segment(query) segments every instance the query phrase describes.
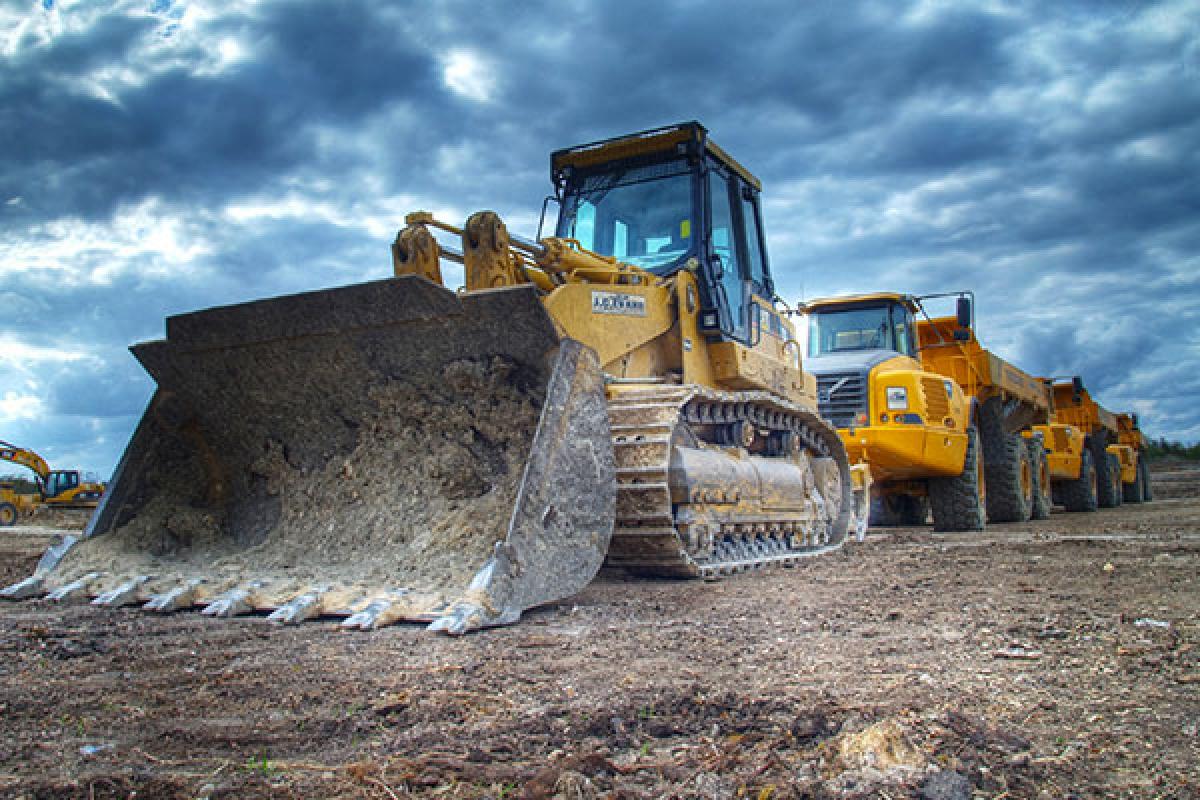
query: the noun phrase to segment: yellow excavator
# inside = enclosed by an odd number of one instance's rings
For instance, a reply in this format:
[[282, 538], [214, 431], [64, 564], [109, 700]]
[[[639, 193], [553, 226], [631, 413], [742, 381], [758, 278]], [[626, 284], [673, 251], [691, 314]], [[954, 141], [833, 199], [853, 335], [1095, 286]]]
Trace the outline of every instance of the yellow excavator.
[[32, 497], [18, 497], [13, 486], [7, 486], [0, 495], [0, 526], [11, 526], [15, 524], [22, 509], [33, 511], [39, 506], [55, 508], [88, 509], [96, 508], [105, 489], [105, 484], [88, 480], [77, 470], [52, 470], [46, 460], [35, 451], [0, 440], [0, 461], [7, 461], [30, 469], [36, 475], [37, 491]]
[[[95, 603], [163, 611], [194, 607], [217, 616], [263, 611], [285, 624], [320, 615], [343, 616], [345, 626], [366, 629], [408, 619], [451, 634], [515, 621], [524, 610], [574, 594], [590, 581], [603, 563], [642, 574], [707, 578], [796, 561], [832, 549], [865, 526], [866, 470], [851, 469], [838, 434], [815, 413], [815, 380], [803, 372], [794, 328], [777, 307], [761, 223], [760, 182], [692, 122], [560, 150], [550, 157], [559, 213], [555, 235], [534, 240], [512, 235], [494, 212], [477, 212], [460, 228], [421, 212], [410, 214], [392, 246], [393, 278], [170, 317], [165, 338], [132, 349], [159, 386], [82, 541], [51, 547], [31, 577], [2, 591], [8, 597], [92, 598]], [[466, 284], [456, 292], [444, 287], [442, 269], [460, 263]]]

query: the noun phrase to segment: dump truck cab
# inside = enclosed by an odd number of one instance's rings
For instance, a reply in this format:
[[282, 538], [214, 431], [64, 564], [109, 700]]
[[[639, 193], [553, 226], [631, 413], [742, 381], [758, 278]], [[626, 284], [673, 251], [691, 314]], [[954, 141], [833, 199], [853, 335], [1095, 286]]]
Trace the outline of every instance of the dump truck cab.
[[924, 368], [918, 357], [916, 314], [919, 307], [916, 297], [897, 293], [876, 293], [817, 300], [804, 304], [808, 323], [808, 346], [805, 369], [817, 378], [820, 415], [837, 427], [852, 461], [869, 464], [873, 482], [873, 519], [875, 523], [923, 524], [932, 508], [935, 526], [947, 530], [976, 529], [982, 525], [981, 513], [970, 499], [955, 503], [953, 509], [932, 497], [971, 471], [974, 487], [954, 492], [960, 499], [974, 492], [981, 503], [978, 471], [971, 448], [971, 409], [959, 385]]
[[917, 358], [915, 313], [918, 308], [913, 297], [889, 292], [812, 301], [805, 306], [808, 323], [808, 350], [804, 368], [817, 376], [819, 406], [822, 416], [838, 428], [853, 460], [869, 461], [876, 481], [925, 478], [934, 475], [957, 475], [962, 469], [970, 411], [957, 384], [925, 370]]
[[[1133, 463], [1132, 453], [1123, 450], [1119, 441], [1118, 416], [1095, 401], [1079, 376], [1054, 380], [1050, 383], [1054, 404], [1053, 424], [1064, 425], [1083, 434], [1089, 465], [1080, 460], [1078, 470], [1082, 481], [1089, 469], [1094, 472], [1094, 478], [1087, 478], [1088, 482], [1095, 484], [1095, 507], [1107, 508], [1120, 505], [1123, 501], [1122, 461], [1131, 462], [1128, 470], [1131, 480], [1136, 478], [1136, 467]], [[1072, 460], [1069, 467], [1076, 471], [1076, 463]]]
[[1146, 457], [1146, 438], [1140, 429], [1139, 418], [1135, 412], [1117, 413], [1118, 440], [1116, 445], [1110, 445], [1109, 449], [1117, 454], [1121, 462], [1122, 498], [1124, 502], [1147, 502], [1153, 499]]

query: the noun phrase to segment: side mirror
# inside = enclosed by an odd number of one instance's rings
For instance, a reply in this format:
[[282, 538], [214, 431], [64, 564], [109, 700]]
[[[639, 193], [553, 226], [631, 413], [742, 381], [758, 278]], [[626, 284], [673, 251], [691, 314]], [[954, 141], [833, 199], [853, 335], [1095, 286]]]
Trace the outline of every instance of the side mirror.
[[[967, 329], [971, 327], [972, 319], [972, 311], [970, 298], [966, 296], [958, 296], [956, 304], [956, 311], [957, 323], [959, 328]], [[957, 334], [954, 338], [958, 339]]]
[[1072, 379], [1073, 392], [1078, 395], [1082, 394], [1084, 390], [1084, 385], [1081, 376], [1074, 376]]
[[719, 254], [713, 253], [710, 257], [710, 261], [713, 267], [713, 275], [716, 280], [721, 280], [725, 271], [722, 260]]

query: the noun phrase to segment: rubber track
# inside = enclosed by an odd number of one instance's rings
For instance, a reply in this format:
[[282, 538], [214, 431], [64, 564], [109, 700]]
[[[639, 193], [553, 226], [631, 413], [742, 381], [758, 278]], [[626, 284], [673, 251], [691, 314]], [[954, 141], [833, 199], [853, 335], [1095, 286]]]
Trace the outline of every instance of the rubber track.
[[[786, 565], [802, 558], [835, 550], [845, 542], [851, 505], [848, 463], [841, 441], [814, 410], [797, 406], [762, 392], [722, 392], [701, 387], [670, 387], [622, 394], [610, 401], [610, 417], [617, 468], [617, 517], [606, 565], [658, 576], [714, 578], [726, 574], [778, 564]], [[838, 466], [844, 490], [837, 523], [826, 530], [807, 530], [803, 520], [754, 517], [721, 525], [713, 551], [702, 550], [697, 537], [690, 536], [686, 525], [676, 519], [669, 486], [670, 451], [682, 426], [695, 437], [693, 426], [730, 425], [744, 420], [763, 430], [792, 432], [807, 452], [816, 457], [832, 457]]]

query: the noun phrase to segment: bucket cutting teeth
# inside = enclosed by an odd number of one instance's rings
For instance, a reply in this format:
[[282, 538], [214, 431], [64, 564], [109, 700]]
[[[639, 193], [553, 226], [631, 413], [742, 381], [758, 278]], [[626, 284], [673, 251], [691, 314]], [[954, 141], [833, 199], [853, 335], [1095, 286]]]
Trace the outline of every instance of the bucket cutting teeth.
[[116, 607], [138, 604], [142, 599], [141, 587], [149, 580], [149, 576], [142, 575], [133, 578], [113, 589], [101, 593], [92, 600], [92, 605]]
[[90, 595], [89, 589], [93, 583], [101, 577], [101, 573], [91, 572], [52, 591], [47, 595], [47, 599], [57, 602], [86, 597]]
[[267, 618], [272, 622], [278, 624], [294, 624], [323, 614], [322, 597], [329, 591], [329, 587], [318, 587], [294, 598], [271, 613]]
[[398, 590], [390, 595], [372, 600], [363, 608], [351, 614], [340, 624], [344, 628], [349, 629], [370, 630], [387, 625], [401, 617], [400, 611], [402, 599], [408, 594], [408, 590]]
[[162, 613], [174, 612], [194, 606], [197, 590], [205, 581], [196, 579], [158, 594], [152, 595], [149, 601], [142, 606], [144, 610]]
[[[523, 610], [570, 596], [584, 587], [600, 568], [612, 534], [616, 490], [604, 379], [596, 352], [562, 335], [532, 284], [459, 294], [412, 275], [169, 317], [164, 338], [132, 348], [158, 386], [82, 539], [76, 545], [51, 548], [31, 579], [4, 593], [14, 599], [52, 591], [56, 600], [85, 594], [111, 606], [143, 601], [145, 610], [164, 612], [196, 607], [211, 618], [270, 611], [271, 622], [290, 623], [325, 615], [349, 615], [345, 627], [369, 629], [403, 621], [425, 623], [446, 617], [436, 630], [455, 632], [515, 622]], [[132, 586], [133, 576], [154, 576]]]
[[0, 597], [11, 600], [23, 600], [43, 596], [46, 592], [44, 578], [36, 574], [0, 590]]
[[474, 603], [460, 601], [444, 612], [428, 626], [428, 630], [453, 635], [461, 635], [481, 627], [489, 616], [486, 608]]
[[254, 600], [263, 584], [257, 582], [249, 585], [231, 589], [219, 595], [206, 605], [201, 613], [208, 616], [221, 617], [229, 617], [252, 613], [255, 609]]

